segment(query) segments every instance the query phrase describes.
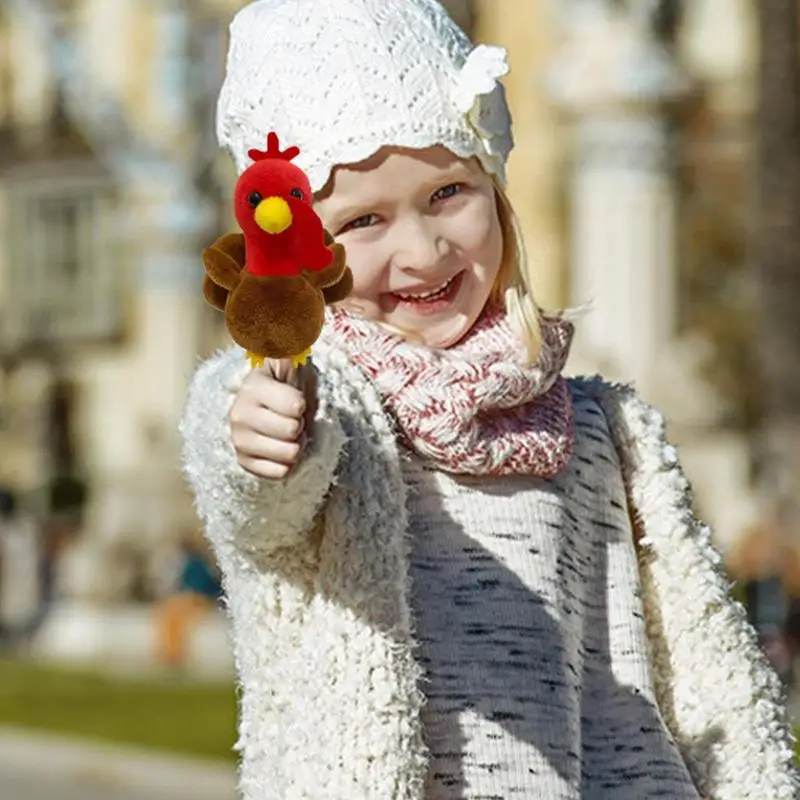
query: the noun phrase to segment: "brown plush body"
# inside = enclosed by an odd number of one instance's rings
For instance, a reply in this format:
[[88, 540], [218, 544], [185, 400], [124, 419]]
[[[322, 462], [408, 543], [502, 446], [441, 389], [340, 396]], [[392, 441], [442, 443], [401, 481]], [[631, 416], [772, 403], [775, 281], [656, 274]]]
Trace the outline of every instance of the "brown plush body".
[[346, 266], [344, 248], [335, 242], [326, 230], [325, 243], [335, 254], [330, 267], [317, 271], [305, 271], [297, 277], [259, 277], [245, 271], [245, 240], [243, 234], [224, 234], [202, 253], [206, 273], [203, 285], [204, 298], [214, 307], [225, 312], [227, 326], [233, 340], [249, 353], [268, 358], [289, 358], [305, 352], [314, 344], [322, 329], [325, 305], [340, 301], [350, 294], [353, 284], [351, 270]]

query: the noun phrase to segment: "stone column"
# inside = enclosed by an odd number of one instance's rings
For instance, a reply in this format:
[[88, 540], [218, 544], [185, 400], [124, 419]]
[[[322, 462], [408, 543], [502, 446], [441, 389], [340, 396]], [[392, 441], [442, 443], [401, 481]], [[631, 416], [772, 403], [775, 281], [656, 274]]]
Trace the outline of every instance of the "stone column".
[[560, 308], [567, 304], [562, 224], [559, 187], [562, 146], [557, 112], [548, 96], [546, 83], [542, 78], [556, 48], [557, 11], [540, 2], [511, 3], [494, 0], [475, 0], [476, 26], [474, 37], [476, 41], [507, 47], [509, 55], [510, 73], [503, 80], [513, 116], [515, 144], [509, 163], [509, 193], [526, 243], [537, 303], [548, 309]]
[[569, 124], [572, 149], [569, 172], [570, 203], [571, 297], [573, 305], [592, 304], [577, 329], [574, 362], [580, 370], [600, 370], [609, 376], [635, 381], [645, 396], [658, 360], [673, 335], [675, 320], [676, 208], [677, 194], [674, 179], [674, 137], [667, 108], [688, 90], [688, 80], [681, 74], [670, 50], [656, 38], [650, 19], [642, 13], [624, 12], [617, 3], [585, 0], [573, 3], [566, 17], [567, 39], [551, 72], [551, 89]]
[[201, 250], [214, 213], [193, 182], [201, 167], [198, 143], [202, 134], [192, 106], [189, 41], [191, 20], [183, 2], [166, 2], [153, 5], [154, 25], [153, 60], [149, 66], [152, 104], [147, 115], [159, 156], [133, 165], [129, 172], [131, 250], [134, 259], [136, 356], [133, 367], [136, 377], [135, 406], [140, 428], [137, 493], [150, 512], [141, 522], [154, 540], [174, 532], [187, 513], [182, 503], [183, 483], [180, 473], [178, 422], [184, 402], [186, 386], [196, 366], [203, 304]]
[[104, 404], [93, 421], [113, 431], [115, 418], [121, 428], [114, 437], [113, 453], [107, 456], [114, 466], [107, 474], [95, 476], [90, 530], [80, 553], [74, 554], [72, 593], [83, 596], [112, 596], [119, 588], [117, 576], [102, 565], [108, 548], [124, 541], [140, 551], [156, 551], [165, 538], [179, 533], [179, 527], [194, 515], [180, 470], [180, 448], [177, 428], [188, 382], [196, 366], [201, 315], [203, 308], [201, 250], [213, 213], [193, 181], [202, 166], [198, 143], [202, 134], [190, 100], [191, 84], [189, 57], [190, 13], [182, 2], [152, 3], [150, 58], [139, 67], [148, 82], [147, 107], [137, 109], [148, 129], [147, 143], [122, 142], [114, 155], [119, 181], [125, 192], [116, 229], [122, 232], [120, 266], [129, 277], [130, 346], [118, 365], [119, 381], [103, 380]]

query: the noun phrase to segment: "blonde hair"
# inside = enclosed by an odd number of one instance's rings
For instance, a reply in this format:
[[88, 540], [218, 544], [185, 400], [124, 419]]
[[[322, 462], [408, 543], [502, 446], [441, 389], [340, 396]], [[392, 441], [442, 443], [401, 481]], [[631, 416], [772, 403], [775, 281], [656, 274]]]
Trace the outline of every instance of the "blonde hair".
[[503, 303], [509, 316], [522, 338], [528, 362], [532, 365], [538, 359], [542, 345], [542, 311], [535, 301], [532, 285], [532, 276], [520, 224], [507, 193], [504, 187], [496, 177], [492, 176], [494, 186], [497, 212], [503, 240], [503, 248], [500, 268], [490, 298], [492, 302]]

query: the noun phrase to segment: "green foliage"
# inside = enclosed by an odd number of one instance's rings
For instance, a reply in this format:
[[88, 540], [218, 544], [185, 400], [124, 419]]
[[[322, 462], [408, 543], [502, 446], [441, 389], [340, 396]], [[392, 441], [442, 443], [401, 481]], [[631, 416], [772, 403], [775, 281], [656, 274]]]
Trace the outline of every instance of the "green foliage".
[[[73, 736], [89, 740], [148, 748], [173, 753], [235, 762], [236, 756], [232, 749], [235, 736], [236, 702], [235, 691], [231, 684], [113, 677], [89, 671], [60, 668], [9, 660], [0, 660], [0, 724]], [[798, 728], [797, 758], [800, 765], [800, 728]]]
[[86, 739], [147, 748], [185, 755], [234, 761], [233, 745], [235, 740], [236, 698], [234, 687], [228, 683], [199, 682], [165, 678], [145, 678], [110, 676], [90, 671], [54, 667], [16, 660], [0, 660], [0, 724], [71, 735]]

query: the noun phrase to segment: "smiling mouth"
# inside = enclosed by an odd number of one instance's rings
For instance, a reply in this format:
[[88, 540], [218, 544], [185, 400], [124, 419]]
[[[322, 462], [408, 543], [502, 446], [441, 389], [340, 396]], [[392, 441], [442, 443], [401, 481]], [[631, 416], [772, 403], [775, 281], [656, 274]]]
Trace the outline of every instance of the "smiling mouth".
[[399, 292], [392, 292], [393, 295], [404, 301], [417, 302], [430, 302], [444, 298], [453, 286], [460, 273], [458, 273], [450, 278], [445, 282], [427, 291], [415, 293]]

